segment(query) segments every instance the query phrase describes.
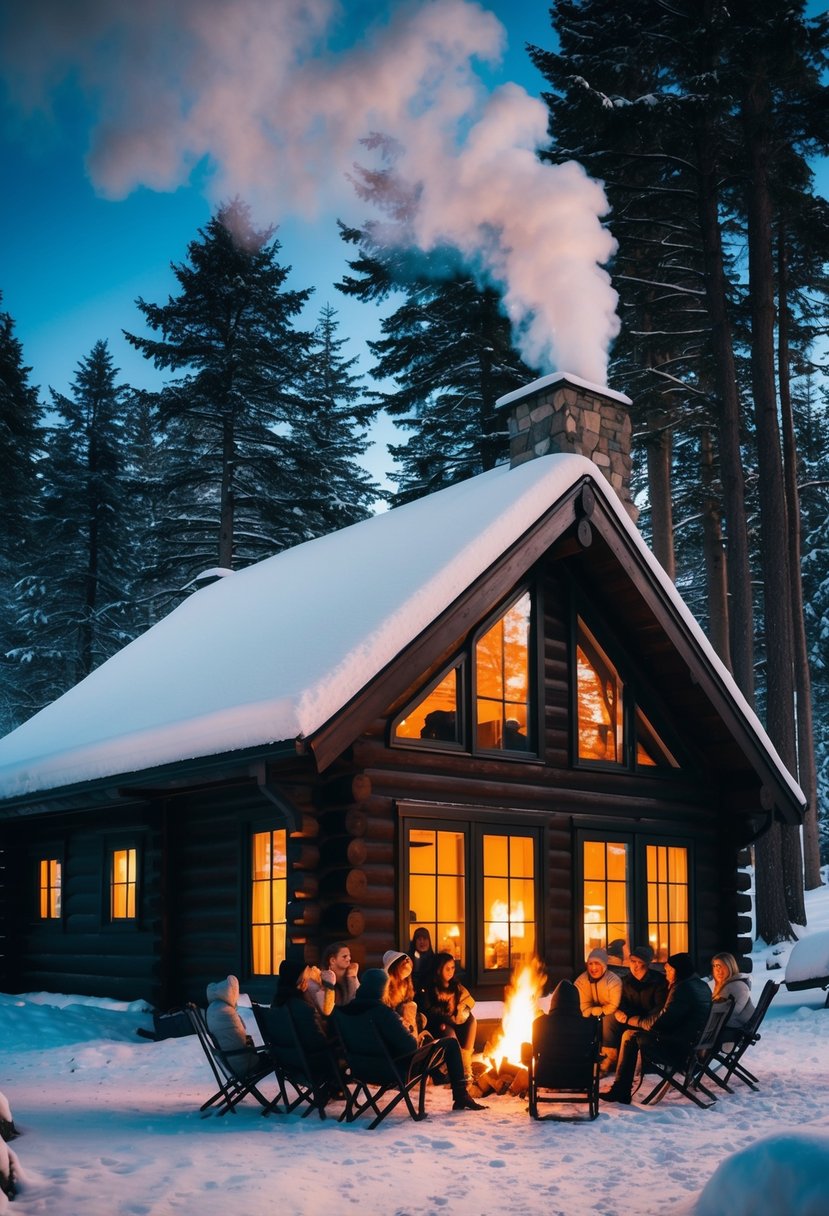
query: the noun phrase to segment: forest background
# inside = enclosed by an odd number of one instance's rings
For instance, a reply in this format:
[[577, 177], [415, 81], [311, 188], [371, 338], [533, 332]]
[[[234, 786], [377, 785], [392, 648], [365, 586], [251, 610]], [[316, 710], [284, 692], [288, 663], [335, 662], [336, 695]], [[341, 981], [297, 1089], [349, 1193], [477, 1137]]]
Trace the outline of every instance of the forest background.
[[[0, 550], [0, 730], [13, 729], [213, 577], [489, 468], [507, 454], [496, 398], [549, 370], [571, 371], [633, 399], [635, 488], [642, 530], [699, 619], [809, 800], [804, 832], [775, 825], [756, 845], [758, 934], [770, 944], [790, 936], [829, 851], [829, 424], [825, 375], [829, 207], [814, 174], [829, 149], [829, 19], [812, 5], [756, 0], [645, 0], [627, 9], [611, 0], [557, 0], [523, 52], [534, 86], [492, 85], [504, 38], [493, 10], [460, 0], [401, 6], [379, 21], [360, 3], [333, 24], [331, 3], [270, 5], [248, 0], [119, 5], [38, 0], [0, 14], [4, 122], [21, 137], [72, 108], [88, 114], [92, 135], [86, 168], [97, 191], [110, 200], [182, 186], [204, 190], [206, 218], [167, 249], [169, 283], [111, 322], [44, 393], [19, 335], [11, 298], [0, 313], [0, 504], [6, 524]], [[315, 215], [338, 206], [340, 258], [314, 265], [315, 294], [293, 257], [282, 215]], [[371, 437], [396, 431], [384, 468], [371, 458]], [[361, 326], [376, 329], [363, 360], [351, 352]], [[114, 341], [130, 353], [128, 383], [111, 354]], [[73, 287], [55, 265], [55, 291]]]

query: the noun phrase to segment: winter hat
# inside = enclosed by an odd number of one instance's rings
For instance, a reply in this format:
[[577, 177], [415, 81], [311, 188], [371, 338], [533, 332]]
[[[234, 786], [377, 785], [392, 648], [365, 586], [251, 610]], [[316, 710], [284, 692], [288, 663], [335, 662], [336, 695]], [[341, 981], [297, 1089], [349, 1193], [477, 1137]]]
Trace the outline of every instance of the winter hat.
[[599, 960], [607, 969], [608, 963], [608, 953], [603, 949], [598, 948], [591, 950], [587, 957], [587, 962], [594, 960]]
[[225, 980], [215, 982], [207, 985], [206, 994], [208, 1003], [215, 1001], [222, 1001], [234, 1007], [237, 1005], [239, 994], [239, 979], [233, 975], [228, 975]]
[[624, 956], [625, 939], [616, 939], [607, 945], [607, 954], [614, 957], [623, 958]]
[[359, 990], [360, 999], [366, 998], [370, 1000], [382, 1000], [388, 984], [388, 975], [385, 970], [378, 968], [370, 968], [363, 973]]
[[549, 1011], [555, 1011], [566, 1014], [573, 1014], [581, 1016], [579, 991], [572, 982], [566, 979], [559, 982], [553, 992], [550, 1000]]
[[279, 986], [279, 990], [296, 988], [297, 984], [305, 969], [305, 964], [290, 960], [283, 960], [280, 964], [278, 974], [279, 978], [278, 982]]
[[676, 978], [677, 982], [685, 980], [689, 978], [695, 974], [696, 970], [694, 963], [690, 954], [685, 952], [680, 952], [669, 956], [667, 961], [676, 973]]
[[634, 957], [642, 961], [646, 966], [650, 966], [654, 958], [654, 950], [648, 945], [634, 947], [630, 952], [630, 957]]
[[383, 954], [382, 965], [384, 970], [388, 973], [393, 964], [401, 959], [405, 959], [409, 957], [406, 953], [396, 950], [388, 950]]

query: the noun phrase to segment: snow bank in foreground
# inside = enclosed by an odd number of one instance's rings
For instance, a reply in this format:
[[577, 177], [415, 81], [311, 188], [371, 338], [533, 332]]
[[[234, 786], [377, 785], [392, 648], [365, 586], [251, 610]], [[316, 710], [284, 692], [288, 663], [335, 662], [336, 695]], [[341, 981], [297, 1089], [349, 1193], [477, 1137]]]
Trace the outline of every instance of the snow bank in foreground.
[[799, 1133], [787, 1133], [759, 1141], [722, 1162], [706, 1185], [694, 1210], [695, 1216], [774, 1216], [825, 1216], [829, 1211], [829, 1136]]

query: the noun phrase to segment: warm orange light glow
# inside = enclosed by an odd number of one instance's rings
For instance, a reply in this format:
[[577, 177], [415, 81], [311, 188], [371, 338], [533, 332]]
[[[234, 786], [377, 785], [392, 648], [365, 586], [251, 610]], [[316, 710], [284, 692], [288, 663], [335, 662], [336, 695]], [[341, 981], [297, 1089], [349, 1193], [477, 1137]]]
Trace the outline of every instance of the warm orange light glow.
[[504, 1059], [514, 1065], [521, 1066], [521, 1044], [532, 1041], [532, 1024], [540, 1012], [538, 1005], [546, 980], [546, 972], [538, 959], [532, 958], [528, 964], [516, 969], [507, 988], [500, 1032], [492, 1043], [490, 1058], [492, 1066], [497, 1069]]

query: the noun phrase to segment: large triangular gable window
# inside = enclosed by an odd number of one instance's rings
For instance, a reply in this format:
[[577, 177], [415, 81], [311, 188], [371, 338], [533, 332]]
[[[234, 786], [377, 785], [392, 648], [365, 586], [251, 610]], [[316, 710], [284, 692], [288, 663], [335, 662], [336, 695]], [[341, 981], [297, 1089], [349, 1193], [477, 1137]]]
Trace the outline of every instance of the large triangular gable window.
[[394, 720], [391, 740], [400, 744], [483, 752], [513, 752], [526, 754], [532, 751], [535, 728], [531, 677], [533, 598], [529, 590], [522, 593], [472, 637], [454, 663]]
[[650, 719], [636, 702], [636, 696], [622, 678], [617, 667], [583, 619], [578, 616], [576, 628], [576, 679], [577, 759], [579, 763], [596, 763], [627, 768], [667, 770], [679, 768], [678, 760]]

